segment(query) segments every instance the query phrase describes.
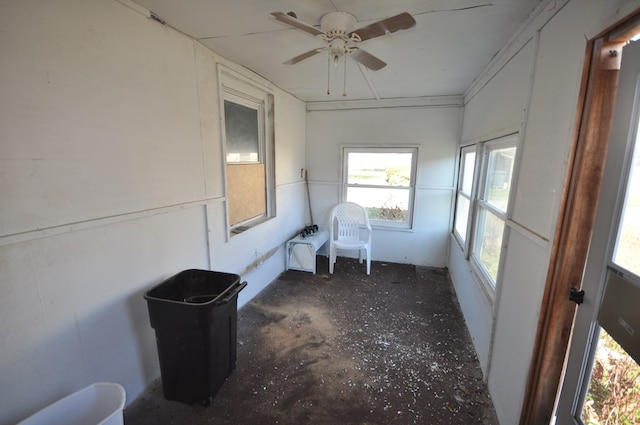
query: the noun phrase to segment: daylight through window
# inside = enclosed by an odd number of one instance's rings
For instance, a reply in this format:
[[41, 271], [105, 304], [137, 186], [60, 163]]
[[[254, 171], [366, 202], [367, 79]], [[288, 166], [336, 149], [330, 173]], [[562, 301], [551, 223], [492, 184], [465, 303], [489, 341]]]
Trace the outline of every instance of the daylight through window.
[[517, 135], [514, 135], [461, 148], [459, 160], [459, 171], [453, 232], [473, 267], [477, 272], [489, 293], [493, 294], [498, 277], [505, 228], [508, 216], [508, 207], [516, 153]]
[[456, 203], [454, 233], [459, 240], [464, 246], [467, 239], [469, 230], [469, 220], [472, 197], [473, 181], [475, 168], [476, 152], [476, 145], [461, 148], [460, 157], [459, 182], [457, 193]]
[[391, 227], [411, 228], [415, 178], [415, 166], [417, 154], [417, 148], [355, 148], [349, 147], [344, 149], [343, 200], [360, 204], [366, 209], [372, 225]]
[[483, 162], [484, 178], [481, 183], [480, 196], [477, 203], [478, 211], [476, 217], [476, 228], [472, 256], [490, 277], [490, 282], [494, 287], [497, 280], [507, 209], [516, 148], [510, 144], [500, 143], [487, 143], [484, 147], [485, 151]]
[[225, 152], [226, 207], [229, 236], [243, 232], [261, 223], [275, 215], [274, 200], [275, 194], [273, 160], [273, 142], [269, 136], [273, 128], [273, 95], [238, 75], [225, 70], [220, 72], [221, 80], [221, 106], [224, 112], [223, 133]]

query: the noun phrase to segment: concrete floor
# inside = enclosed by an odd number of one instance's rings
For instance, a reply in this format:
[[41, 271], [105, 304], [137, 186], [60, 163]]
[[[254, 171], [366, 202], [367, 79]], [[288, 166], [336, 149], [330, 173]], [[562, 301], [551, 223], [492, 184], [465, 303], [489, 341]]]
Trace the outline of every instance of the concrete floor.
[[318, 257], [318, 275], [294, 271], [285, 272], [256, 298], [238, 311], [237, 366], [208, 407], [164, 400], [160, 379], [125, 410], [125, 425], [181, 424], [498, 424], [478, 363], [446, 270], [378, 262], [373, 262], [371, 275], [367, 277], [365, 267], [355, 260], [339, 258], [333, 275], [327, 274], [327, 257]]

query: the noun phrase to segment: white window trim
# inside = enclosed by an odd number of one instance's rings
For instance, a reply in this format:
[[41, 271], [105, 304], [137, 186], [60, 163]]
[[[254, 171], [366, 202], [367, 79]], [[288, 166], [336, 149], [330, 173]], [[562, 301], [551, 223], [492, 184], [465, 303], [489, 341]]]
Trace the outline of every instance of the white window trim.
[[[265, 99], [259, 99], [238, 91], [230, 87], [226, 87], [221, 91], [222, 101], [222, 108], [221, 112], [223, 116], [222, 119], [224, 125], [224, 116], [225, 112], [224, 105], [224, 101], [228, 101], [251, 109], [256, 110], [258, 122], [258, 161], [245, 161], [231, 162], [231, 164], [236, 164], [265, 163], [266, 138], [265, 115]], [[223, 126], [222, 130], [224, 137], [223, 147], [225, 163], [229, 164], [227, 160], [226, 127]]]
[[[469, 260], [470, 250], [470, 243], [472, 234], [472, 230], [474, 226], [473, 215], [474, 200], [476, 199], [476, 191], [478, 184], [478, 177], [479, 171], [478, 167], [479, 147], [477, 143], [472, 145], [459, 147], [458, 164], [459, 168], [454, 202], [456, 210], [454, 212], [453, 235], [463, 251], [465, 259]], [[458, 195], [461, 195], [469, 201], [469, 209], [467, 213], [467, 224], [466, 233], [463, 241], [455, 226], [455, 219], [457, 212], [458, 205], [457, 201]], [[464, 169], [464, 164], [462, 160], [465, 151], [472, 151], [475, 153], [474, 170], [471, 177], [472, 181], [471, 190], [468, 194], [462, 190], [461, 186]]]
[[[480, 172], [474, 208], [473, 221], [473, 232], [470, 241], [470, 261], [475, 272], [479, 277], [484, 290], [489, 296], [491, 300], [495, 299], [498, 282], [502, 273], [508, 229], [508, 214], [510, 209], [513, 193], [510, 189], [506, 212], [499, 210], [491, 204], [484, 200], [486, 196], [487, 186], [487, 175], [489, 163], [489, 154], [491, 150], [512, 147], [516, 147], [516, 156], [518, 149], [518, 135], [514, 134], [481, 143], [481, 153], [477, 159], [481, 161], [475, 165], [480, 166]], [[477, 223], [480, 215], [480, 209], [484, 209], [489, 213], [494, 215], [503, 222], [503, 233], [502, 237], [497, 276], [495, 281], [481, 261], [475, 254], [474, 245], [475, 245], [478, 227]], [[515, 158], [509, 187], [513, 188], [513, 183], [517, 168], [517, 164]]]
[[[241, 74], [219, 63], [217, 67], [218, 81], [218, 98], [221, 142], [224, 179], [224, 188], [227, 242], [234, 236], [261, 224], [276, 216], [275, 158], [274, 143], [275, 122], [273, 120], [274, 95], [272, 90]], [[265, 178], [266, 192], [266, 213], [236, 224], [232, 226], [229, 221], [229, 207], [226, 201], [228, 197], [227, 188], [227, 156], [224, 103], [225, 99], [258, 110], [259, 146], [259, 162], [265, 164], [266, 174]]]
[[381, 188], [381, 186], [351, 185], [347, 184], [348, 170], [348, 165], [346, 160], [348, 153], [352, 152], [393, 153], [412, 153], [412, 166], [410, 186], [396, 186], [397, 189], [405, 189], [409, 190], [409, 202], [407, 212], [407, 220], [403, 222], [395, 222], [391, 221], [370, 219], [370, 223], [373, 228], [387, 230], [410, 231], [413, 229], [413, 222], [417, 181], [417, 167], [419, 152], [419, 146], [403, 145], [399, 146], [387, 145], [371, 146], [373, 145], [343, 145], [341, 151], [341, 161], [342, 165], [341, 174], [340, 197], [342, 203], [346, 201], [347, 186], [362, 187]]
[[[467, 238], [463, 244], [456, 234], [454, 221], [452, 232], [464, 254], [465, 258], [469, 263], [472, 274], [475, 275], [483, 291], [491, 302], [494, 303], [501, 278], [510, 226], [510, 221], [514, 198], [513, 189], [517, 180], [521, 151], [520, 153], [519, 133], [515, 132], [493, 139], [481, 141], [468, 145], [460, 147], [459, 152], [471, 146], [476, 146], [476, 159], [472, 188], [471, 210], [468, 221]], [[488, 156], [491, 149], [499, 149], [505, 147], [515, 147], [516, 151], [510, 185], [511, 189], [509, 195], [506, 212], [500, 210], [484, 200], [487, 181]], [[496, 282], [475, 254], [475, 241], [478, 228], [477, 223], [481, 208], [498, 218], [504, 223], [504, 227]], [[457, 186], [460, 185], [461, 170], [459, 169]], [[458, 166], [460, 166], [460, 156], [458, 156]], [[456, 189], [456, 201], [458, 192]]]

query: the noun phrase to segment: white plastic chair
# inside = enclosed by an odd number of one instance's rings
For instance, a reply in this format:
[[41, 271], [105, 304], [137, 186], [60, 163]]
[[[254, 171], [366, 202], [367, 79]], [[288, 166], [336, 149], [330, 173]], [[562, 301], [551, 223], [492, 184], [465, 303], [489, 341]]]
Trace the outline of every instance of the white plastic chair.
[[329, 260], [329, 272], [333, 275], [333, 271], [338, 249], [347, 250], [358, 250], [359, 254], [359, 262], [362, 263], [363, 257], [363, 249], [366, 254], [367, 268], [367, 275], [370, 275], [372, 229], [370, 225], [366, 211], [363, 207], [355, 203], [348, 202], [338, 204], [331, 209], [330, 216]]

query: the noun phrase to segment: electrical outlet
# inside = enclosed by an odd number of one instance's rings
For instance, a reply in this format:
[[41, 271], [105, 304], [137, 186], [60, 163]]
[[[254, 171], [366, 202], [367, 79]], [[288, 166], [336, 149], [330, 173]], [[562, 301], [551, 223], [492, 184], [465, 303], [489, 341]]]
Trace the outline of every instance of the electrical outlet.
[[307, 171], [303, 168], [301, 168], [300, 171], [300, 177], [303, 178], [305, 177], [305, 172]]

